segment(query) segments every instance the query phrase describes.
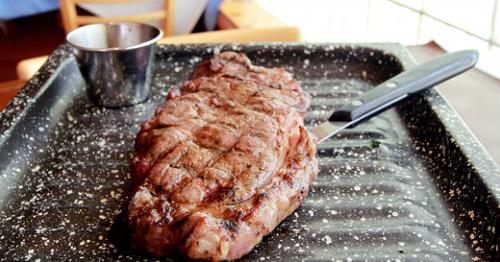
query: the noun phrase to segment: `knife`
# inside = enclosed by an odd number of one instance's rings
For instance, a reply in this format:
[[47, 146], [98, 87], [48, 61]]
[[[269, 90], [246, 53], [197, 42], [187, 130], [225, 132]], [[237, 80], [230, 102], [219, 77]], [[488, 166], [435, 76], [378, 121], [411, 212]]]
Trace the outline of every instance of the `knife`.
[[364, 121], [394, 106], [399, 103], [432, 87], [466, 71], [474, 66], [478, 59], [478, 52], [474, 50], [464, 50], [444, 55], [405, 71], [393, 77], [360, 96], [333, 113], [327, 121], [311, 128], [310, 130], [317, 138], [317, 144], [336, 134], [340, 131], [346, 128], [351, 128]]

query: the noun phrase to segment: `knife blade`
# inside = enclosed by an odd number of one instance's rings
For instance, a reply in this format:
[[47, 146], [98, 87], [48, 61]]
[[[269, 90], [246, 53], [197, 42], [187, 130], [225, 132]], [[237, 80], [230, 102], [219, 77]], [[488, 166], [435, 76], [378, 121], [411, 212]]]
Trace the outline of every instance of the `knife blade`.
[[330, 137], [336, 134], [345, 128], [346, 128], [346, 125], [336, 125], [331, 122], [327, 121], [311, 128], [310, 131], [317, 139], [316, 143], [320, 143]]

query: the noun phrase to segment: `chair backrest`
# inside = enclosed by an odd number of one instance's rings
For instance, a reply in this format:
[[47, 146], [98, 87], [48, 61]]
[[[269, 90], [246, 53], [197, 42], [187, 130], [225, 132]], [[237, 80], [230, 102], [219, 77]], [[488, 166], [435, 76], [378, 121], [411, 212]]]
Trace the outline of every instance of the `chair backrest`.
[[208, 32], [195, 33], [186, 35], [181, 35], [162, 38], [157, 42], [160, 44], [184, 44], [207, 43], [248, 43], [271, 42], [294, 42], [303, 41], [300, 31], [297, 27], [278, 27], [274, 28], [246, 29], [230, 29]]
[[102, 17], [83, 15], [77, 15], [76, 5], [80, 3], [97, 4], [120, 4], [136, 2], [144, 2], [144, 0], [60, 0], [60, 7], [63, 25], [67, 34], [81, 25], [94, 23], [117, 22], [145, 22], [157, 20], [161, 20], [164, 33], [165, 36], [173, 35], [175, 6], [175, 0], [164, 0], [164, 9], [140, 14], [112, 17]]

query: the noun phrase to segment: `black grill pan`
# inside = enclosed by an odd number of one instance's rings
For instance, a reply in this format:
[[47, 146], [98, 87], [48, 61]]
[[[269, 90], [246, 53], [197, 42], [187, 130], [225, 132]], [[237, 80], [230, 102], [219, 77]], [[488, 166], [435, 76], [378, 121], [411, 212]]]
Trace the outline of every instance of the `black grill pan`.
[[[85, 83], [67, 46], [61, 46], [50, 56], [49, 60], [0, 115], [0, 261], [138, 261], [156, 261], [154, 257], [127, 248], [124, 212], [129, 200], [128, 192], [131, 180], [129, 162], [134, 152], [134, 139], [141, 123], [151, 116], [158, 105], [162, 103], [169, 87], [181, 85], [187, 79], [197, 63], [223, 50], [234, 50], [246, 53], [256, 65], [281, 66], [292, 72], [313, 99], [304, 121], [309, 126], [322, 122], [337, 108], [374, 86], [414, 65], [414, 61], [402, 46], [395, 44], [337, 45], [293, 45], [272, 44], [268, 45], [200, 45], [160, 46], [155, 54], [153, 93], [148, 101], [136, 106], [118, 109], [106, 109], [94, 106], [87, 97]], [[257, 246], [243, 261], [337, 261], [500, 261], [499, 236], [500, 172], [490, 157], [453, 110], [437, 91], [431, 90], [384, 113], [353, 129], [348, 129], [318, 145], [320, 173], [305, 203]]]

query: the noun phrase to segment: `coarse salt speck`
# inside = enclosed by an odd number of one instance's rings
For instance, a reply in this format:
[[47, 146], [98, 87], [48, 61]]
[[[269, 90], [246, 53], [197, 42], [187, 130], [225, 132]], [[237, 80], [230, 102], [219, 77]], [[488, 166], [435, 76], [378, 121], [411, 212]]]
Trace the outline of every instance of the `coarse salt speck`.
[[332, 240], [330, 236], [327, 235], [323, 237], [322, 240], [327, 244], [331, 244], [332, 242]]

